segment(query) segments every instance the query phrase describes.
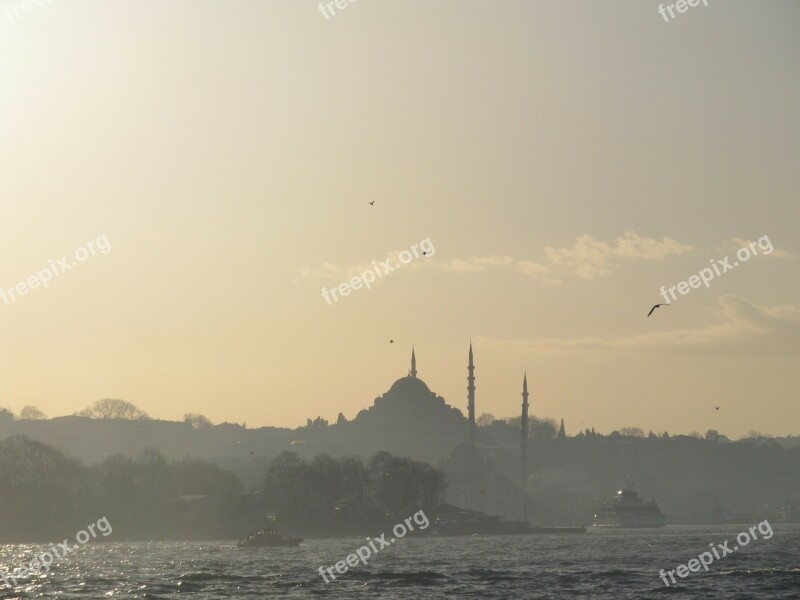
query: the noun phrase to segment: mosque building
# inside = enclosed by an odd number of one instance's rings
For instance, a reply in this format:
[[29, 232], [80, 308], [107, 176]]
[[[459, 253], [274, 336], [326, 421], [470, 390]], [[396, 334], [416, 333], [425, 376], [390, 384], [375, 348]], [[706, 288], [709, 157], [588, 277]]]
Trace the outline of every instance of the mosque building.
[[432, 392], [424, 381], [418, 377], [415, 349], [412, 349], [411, 366], [408, 375], [397, 380], [386, 393], [375, 399], [373, 406], [361, 411], [352, 422], [352, 441], [396, 454], [436, 463], [445, 473], [448, 485], [442, 497], [443, 502], [462, 508], [507, 518], [527, 518], [525, 496], [522, 492], [528, 479], [527, 456], [528, 423], [527, 376], [523, 381], [523, 392], [519, 480], [515, 481], [494, 467], [491, 458], [482, 454], [478, 447], [475, 404], [475, 368], [472, 346], [470, 342], [468, 363], [467, 412], [466, 419], [460, 410], [445, 403], [444, 399]]

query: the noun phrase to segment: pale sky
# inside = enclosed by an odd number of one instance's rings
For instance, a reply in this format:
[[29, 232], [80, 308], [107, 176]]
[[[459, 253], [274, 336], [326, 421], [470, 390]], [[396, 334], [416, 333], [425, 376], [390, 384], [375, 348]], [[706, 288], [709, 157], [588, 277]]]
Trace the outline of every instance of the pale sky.
[[[472, 338], [477, 368], [477, 413], [519, 415], [522, 374], [527, 369], [533, 415], [565, 420], [569, 435], [589, 426], [604, 432], [627, 425], [674, 433], [713, 428], [736, 438], [753, 429], [776, 435], [800, 434], [800, 247], [797, 236], [800, 219], [800, 2], [710, 0], [665, 23], [654, 1], [359, 0], [327, 19], [307, 0], [116, 2], [54, 0], [24, 14], [12, 0], [0, 0], [0, 286], [6, 290], [105, 234], [111, 248], [8, 303], [0, 299], [0, 406], [36, 405], [50, 416], [71, 414], [102, 398], [121, 398], [162, 419], [180, 419], [185, 412], [203, 413], [213, 421], [295, 427], [310, 417], [353, 417], [405, 374], [413, 343], [420, 377], [449, 403], [465, 411], [467, 347]], [[646, 317], [662, 286], [674, 286], [749, 242], [767, 236], [775, 250], [754, 257]], [[320, 294], [368, 266], [429, 238], [436, 251], [329, 305]]]

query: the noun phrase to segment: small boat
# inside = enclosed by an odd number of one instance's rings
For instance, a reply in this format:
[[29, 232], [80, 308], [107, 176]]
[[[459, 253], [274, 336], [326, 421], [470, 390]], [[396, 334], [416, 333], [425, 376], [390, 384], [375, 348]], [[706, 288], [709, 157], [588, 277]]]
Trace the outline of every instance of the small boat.
[[266, 529], [262, 528], [250, 533], [244, 540], [239, 541], [238, 547], [274, 547], [297, 546], [303, 541], [302, 538], [287, 538], [279, 534], [273, 529]]

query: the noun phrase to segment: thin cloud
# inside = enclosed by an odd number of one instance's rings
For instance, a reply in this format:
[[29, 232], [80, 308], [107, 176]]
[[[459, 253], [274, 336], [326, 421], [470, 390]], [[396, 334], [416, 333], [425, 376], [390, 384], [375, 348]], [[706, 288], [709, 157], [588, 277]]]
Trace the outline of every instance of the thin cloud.
[[326, 279], [334, 277], [340, 272], [340, 268], [332, 263], [324, 262], [316, 267], [299, 269], [295, 278], [293, 279], [293, 283], [297, 283], [302, 280], [310, 277], [317, 278], [324, 278]]
[[590, 234], [586, 234], [576, 237], [574, 245], [570, 248], [557, 249], [551, 246], [545, 248], [546, 254], [554, 264], [568, 267], [578, 276], [585, 279], [591, 279], [610, 274], [613, 268], [617, 265], [618, 259], [653, 260], [663, 260], [670, 256], [679, 256], [693, 250], [692, 246], [681, 243], [671, 238], [664, 237], [660, 240], [642, 237], [633, 231], [628, 231], [622, 237], [617, 237], [614, 244], [599, 241]]
[[551, 269], [545, 265], [531, 261], [518, 261], [516, 264], [519, 270], [525, 274], [544, 283], [551, 285], [559, 285], [562, 283], [560, 279], [551, 276]]
[[546, 350], [582, 349], [695, 354], [719, 354], [749, 356], [800, 356], [800, 308], [788, 305], [765, 307], [754, 304], [744, 298], [734, 295], [725, 295], [719, 298], [718, 307], [714, 312], [716, 322], [703, 327], [637, 335], [624, 338], [609, 338], [591, 337], [567, 340], [552, 338], [543, 338], [531, 340], [498, 340], [479, 338], [480, 342], [488, 345]]
[[472, 257], [464, 259], [454, 259], [447, 261], [438, 261], [435, 263], [430, 263], [432, 267], [454, 272], [466, 272], [485, 271], [490, 269], [507, 267], [514, 264], [514, 260], [508, 256], [487, 256], [485, 257]]
[[551, 275], [551, 270], [548, 266], [529, 260], [516, 260], [509, 256], [488, 256], [484, 257], [472, 257], [461, 259], [453, 259], [445, 261], [439, 261], [428, 263], [424, 262], [415, 264], [416, 267], [441, 269], [446, 271], [460, 273], [480, 272], [492, 269], [514, 269], [543, 283], [551, 285], [558, 285], [562, 282]]
[[796, 256], [786, 251], [775, 248], [769, 253], [765, 253], [763, 249], [758, 246], [757, 242], [753, 242], [752, 240], [747, 240], [740, 238], [731, 238], [728, 243], [729, 248], [738, 249], [742, 247], [748, 247], [749, 249], [751, 243], [756, 243], [757, 252], [759, 256], [766, 256], [776, 258], [794, 258]]
[[[643, 237], [630, 230], [616, 239], [614, 244], [598, 241], [590, 233], [578, 236], [573, 247], [558, 249], [546, 246], [545, 251], [553, 265], [566, 267], [580, 277], [590, 279], [609, 274], [619, 259], [662, 260], [669, 256], [679, 255], [692, 251], [692, 247], [666, 237], [661, 240]], [[561, 285], [562, 281], [553, 271], [553, 266], [527, 259], [519, 260], [507, 255], [489, 255], [441, 260], [420, 256], [402, 266], [406, 268], [442, 270], [453, 273], [476, 273], [499, 269], [514, 270], [547, 285]], [[343, 268], [330, 263], [323, 263], [316, 267], [300, 269], [294, 283], [309, 277], [323, 278], [350, 277], [374, 268], [379, 261], [373, 261]], [[398, 250], [386, 254], [392, 266], [399, 265]]]

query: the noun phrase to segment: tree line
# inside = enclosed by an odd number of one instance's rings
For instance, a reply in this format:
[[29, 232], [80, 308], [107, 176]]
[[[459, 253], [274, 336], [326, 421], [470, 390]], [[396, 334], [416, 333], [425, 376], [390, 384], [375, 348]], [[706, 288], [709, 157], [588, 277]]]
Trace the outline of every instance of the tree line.
[[336, 458], [321, 453], [309, 461], [292, 452], [285, 452], [275, 457], [269, 466], [264, 481], [267, 506], [277, 515], [279, 523], [291, 530], [332, 534], [361, 531], [367, 527], [380, 527], [389, 522], [395, 523], [421, 509], [432, 512], [439, 503], [441, 495], [445, 488], [445, 477], [443, 472], [426, 463], [396, 456], [381, 450], [366, 462], [357, 456]]
[[231, 538], [242, 531], [244, 485], [237, 476], [203, 460], [185, 458], [179, 461], [167, 461], [161, 453], [152, 448], [146, 449], [137, 459], [118, 454], [109, 456], [99, 464], [87, 465], [62, 453], [50, 446], [23, 436], [14, 436], [0, 441], [0, 542], [51, 541], [60, 535], [70, 535], [92, 521], [105, 515], [113, 525], [115, 539], [192, 539]]
[[46, 444], [19, 434], [0, 441], [0, 543], [49, 541], [69, 535], [105, 515], [114, 527], [114, 539], [236, 539], [255, 527], [267, 513], [275, 513], [284, 529], [317, 534], [333, 534], [359, 531], [365, 527], [398, 522], [421, 509], [433, 512], [445, 487], [444, 474], [428, 464], [379, 452], [366, 462], [358, 457], [335, 458], [323, 453], [309, 460], [289, 451], [275, 457], [264, 470], [264, 489], [248, 494], [238, 476], [202, 459], [167, 460], [157, 449], [148, 448], [135, 458], [116, 453], [95, 464], [87, 465]]

